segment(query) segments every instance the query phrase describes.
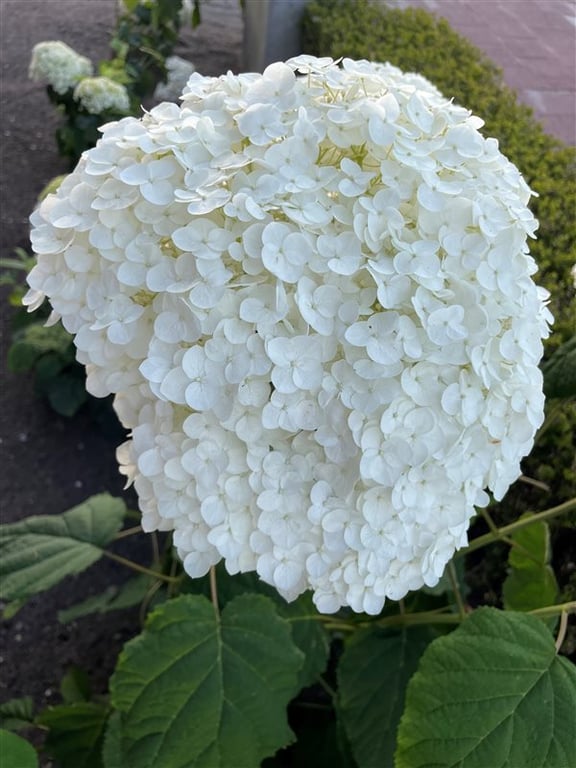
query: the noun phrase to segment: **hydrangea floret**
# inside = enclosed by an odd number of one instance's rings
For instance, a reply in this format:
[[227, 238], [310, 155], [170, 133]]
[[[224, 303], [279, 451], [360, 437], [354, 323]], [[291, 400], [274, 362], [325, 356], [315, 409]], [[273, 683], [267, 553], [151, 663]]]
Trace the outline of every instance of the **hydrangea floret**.
[[321, 613], [346, 607], [376, 615], [387, 598], [398, 599], [423, 585], [435, 585], [456, 549], [465, 545], [470, 518], [488, 501], [487, 488], [500, 500], [518, 473], [543, 417], [542, 377], [538, 368], [548, 327], [547, 293], [531, 280], [537, 268], [526, 244], [538, 225], [527, 206], [531, 192], [517, 169], [500, 153], [497, 141], [479, 133], [482, 121], [443, 96], [429, 81], [386, 64], [303, 56], [269, 66], [263, 74], [191, 75], [180, 105], [162, 103], [143, 116], [106, 125], [98, 146], [84, 154], [77, 168], [32, 215], [32, 241], [38, 257], [25, 301], [32, 310], [48, 295], [56, 318], [75, 336], [78, 358], [87, 368], [87, 387], [97, 397], [115, 393], [115, 409], [132, 438], [117, 451], [122, 471], [136, 486], [146, 531], [170, 529], [187, 573], [197, 578], [222, 559], [230, 573], [254, 571], [290, 601], [309, 588]]
[[107, 111], [120, 112], [127, 112], [130, 107], [130, 97], [125, 86], [105, 76], [86, 77], [75, 87], [73, 97], [88, 112], [92, 114], [100, 114]]
[[55, 92], [62, 95], [74, 87], [83, 78], [91, 76], [93, 72], [92, 62], [87, 58], [79, 54], [68, 45], [60, 41], [44, 41], [34, 46], [29, 67], [29, 77], [36, 81], [47, 81]]

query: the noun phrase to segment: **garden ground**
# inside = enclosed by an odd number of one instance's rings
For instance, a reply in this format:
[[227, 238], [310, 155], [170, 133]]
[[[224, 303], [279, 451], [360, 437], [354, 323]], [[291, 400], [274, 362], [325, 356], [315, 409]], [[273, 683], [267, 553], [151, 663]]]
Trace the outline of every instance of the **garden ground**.
[[[1, 256], [8, 257], [16, 246], [27, 247], [27, 218], [38, 193], [49, 179], [66, 170], [56, 151], [53, 135], [58, 121], [41, 85], [28, 81], [27, 69], [31, 47], [40, 40], [60, 39], [96, 61], [109, 56], [108, 45], [117, 5], [116, 0], [0, 0], [2, 45], [0, 110], [2, 214], [0, 229]], [[4, 522], [32, 515], [58, 513], [99, 492], [121, 493], [122, 482], [116, 470], [113, 441], [84, 414], [70, 421], [57, 416], [34, 396], [32, 383], [28, 377], [5, 374], [2, 378], [0, 413], [0, 496]], [[574, 4], [558, 0], [423, 0], [413, 3], [441, 13], [504, 68], [506, 80], [532, 105], [551, 133], [574, 144], [575, 138]], [[98, 592], [126, 574], [116, 563], [105, 562], [30, 602], [12, 621], [0, 627], [0, 700], [31, 693], [40, 706], [55, 700], [62, 672], [73, 663], [87, 669], [94, 675], [96, 687], [102, 690], [120, 647], [135, 629], [136, 612], [89, 617], [62, 627], [56, 619], [57, 611]], [[242, 24], [237, 0], [210, 0], [202, 5], [203, 22], [197, 31], [185, 33], [179, 53], [192, 60], [204, 75], [240, 69]], [[10, 335], [8, 310], [2, 302], [1, 338], [3, 367]], [[149, 546], [144, 538], [131, 544], [132, 552]]]

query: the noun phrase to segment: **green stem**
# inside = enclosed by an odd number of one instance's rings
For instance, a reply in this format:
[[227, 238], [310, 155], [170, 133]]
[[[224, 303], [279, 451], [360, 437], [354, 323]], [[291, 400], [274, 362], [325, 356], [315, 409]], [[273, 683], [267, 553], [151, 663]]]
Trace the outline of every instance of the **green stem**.
[[447, 571], [453, 593], [458, 608], [458, 612], [462, 620], [466, 618], [466, 609], [459, 585], [455, 567], [452, 559], [448, 564]]
[[166, 575], [148, 568], [128, 559], [106, 550], [101, 554], [133, 570], [150, 576], [158, 580], [170, 583], [178, 580], [177, 579]]
[[209, 575], [210, 587], [211, 599], [214, 609], [216, 620], [219, 621], [219, 616], [218, 595], [217, 588], [216, 569], [214, 565], [210, 567]]
[[566, 611], [562, 611], [560, 618], [560, 624], [557, 636], [555, 643], [555, 649], [557, 654], [559, 653], [562, 647], [565, 637], [568, 625], [568, 614]]
[[576, 613], [576, 601], [571, 601], [566, 603], [548, 606], [541, 608], [532, 610], [528, 612], [531, 615], [543, 618], [552, 617], [564, 612], [567, 614]]
[[138, 533], [142, 532], [142, 527], [140, 525], [121, 530], [117, 535], [116, 533], [115, 540], [122, 539]]
[[494, 531], [483, 535], [471, 541], [469, 545], [458, 552], [457, 555], [466, 555], [473, 551], [499, 540], [504, 540], [511, 534], [519, 530], [538, 522], [544, 522], [558, 516], [572, 511], [576, 509], [576, 497], [557, 506], [550, 508], [539, 513], [535, 513], [529, 517], [524, 517], [512, 523], [497, 529]]
[[411, 614], [397, 615], [384, 618], [377, 622], [378, 626], [383, 627], [406, 626], [416, 626], [426, 624], [459, 624], [467, 618], [470, 614], [464, 613], [464, 616], [454, 613], [437, 613], [433, 612], [419, 612]]
[[317, 682], [325, 691], [329, 695], [332, 700], [335, 700], [336, 696], [336, 691], [321, 677], [317, 678]]

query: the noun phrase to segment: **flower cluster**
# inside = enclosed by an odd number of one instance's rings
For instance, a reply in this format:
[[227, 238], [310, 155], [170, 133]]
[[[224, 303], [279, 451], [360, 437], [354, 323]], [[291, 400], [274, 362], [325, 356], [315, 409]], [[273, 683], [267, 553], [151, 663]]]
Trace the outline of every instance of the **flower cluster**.
[[44, 80], [50, 84], [55, 92], [62, 95], [74, 87], [83, 78], [91, 76], [93, 72], [92, 62], [87, 58], [79, 54], [66, 44], [60, 41], [47, 41], [36, 44], [33, 49], [29, 70], [29, 77], [35, 81]]
[[74, 90], [73, 97], [88, 112], [92, 114], [100, 114], [109, 110], [116, 112], [127, 112], [130, 107], [130, 98], [125, 86], [104, 76], [97, 77], [87, 77], [80, 81]]
[[159, 83], [156, 87], [153, 97], [156, 102], [165, 101], [178, 101], [190, 77], [195, 71], [194, 65], [190, 62], [178, 56], [168, 56], [165, 62], [167, 73], [167, 81]]
[[311, 588], [319, 611], [332, 612], [343, 606], [372, 613], [424, 584], [434, 585], [456, 549], [464, 545], [474, 506], [487, 503], [486, 486], [500, 499], [516, 476], [543, 416], [542, 381], [538, 366], [550, 319], [545, 294], [530, 277], [537, 270], [526, 244], [537, 225], [527, 206], [531, 192], [515, 167], [478, 130], [483, 122], [442, 96], [428, 81], [386, 64], [301, 57], [267, 67], [264, 73], [189, 78], [181, 105], [163, 103], [139, 120], [130, 118], [106, 126], [98, 146], [85, 154], [77, 168], [32, 216], [32, 241], [38, 257], [25, 301], [33, 309], [48, 295], [56, 318], [74, 335], [78, 357], [87, 367], [89, 391], [100, 396], [115, 392], [115, 407], [132, 439], [118, 450], [123, 473], [136, 484], [146, 530], [171, 530], [187, 573], [198, 577], [223, 558], [229, 573], [254, 570], [289, 600]]

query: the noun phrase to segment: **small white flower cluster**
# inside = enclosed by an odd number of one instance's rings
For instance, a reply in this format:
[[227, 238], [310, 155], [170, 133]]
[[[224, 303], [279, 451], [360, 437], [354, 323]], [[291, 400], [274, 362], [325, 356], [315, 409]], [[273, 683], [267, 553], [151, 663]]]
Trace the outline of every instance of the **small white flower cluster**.
[[155, 102], [166, 101], [178, 101], [190, 77], [195, 71], [194, 65], [190, 62], [178, 56], [171, 56], [166, 59], [165, 63], [167, 71], [167, 81], [158, 84], [154, 92], [153, 98]]
[[85, 110], [92, 114], [100, 114], [109, 110], [117, 112], [127, 112], [130, 107], [130, 98], [125, 86], [104, 76], [84, 78], [74, 89], [73, 98], [80, 103]]
[[190, 78], [181, 105], [163, 103], [139, 120], [130, 117], [105, 127], [101, 141], [32, 216], [32, 241], [38, 257], [25, 301], [33, 309], [47, 295], [67, 330], [74, 334], [79, 360], [87, 365], [89, 390], [99, 396], [114, 392], [116, 411], [133, 435], [118, 452], [122, 469], [138, 490], [145, 530], [174, 530], [174, 542], [190, 576], [201, 576], [222, 558], [230, 573], [253, 570], [289, 600], [312, 588], [318, 610], [331, 613], [343, 606], [376, 614], [387, 598], [398, 599], [424, 584], [435, 585], [456, 548], [463, 546], [474, 506], [487, 503], [486, 486], [500, 499], [517, 475], [543, 417], [542, 381], [538, 366], [550, 319], [545, 292], [531, 281], [536, 268], [525, 244], [537, 225], [526, 205], [531, 193], [516, 168], [477, 130], [483, 122], [443, 97], [428, 81], [388, 65], [302, 56], [253, 74]]
[[63, 94], [74, 87], [83, 78], [91, 76], [93, 72], [92, 62], [87, 58], [79, 54], [66, 44], [60, 41], [47, 41], [36, 44], [33, 49], [29, 70], [29, 77], [35, 81], [46, 80], [58, 94]]

